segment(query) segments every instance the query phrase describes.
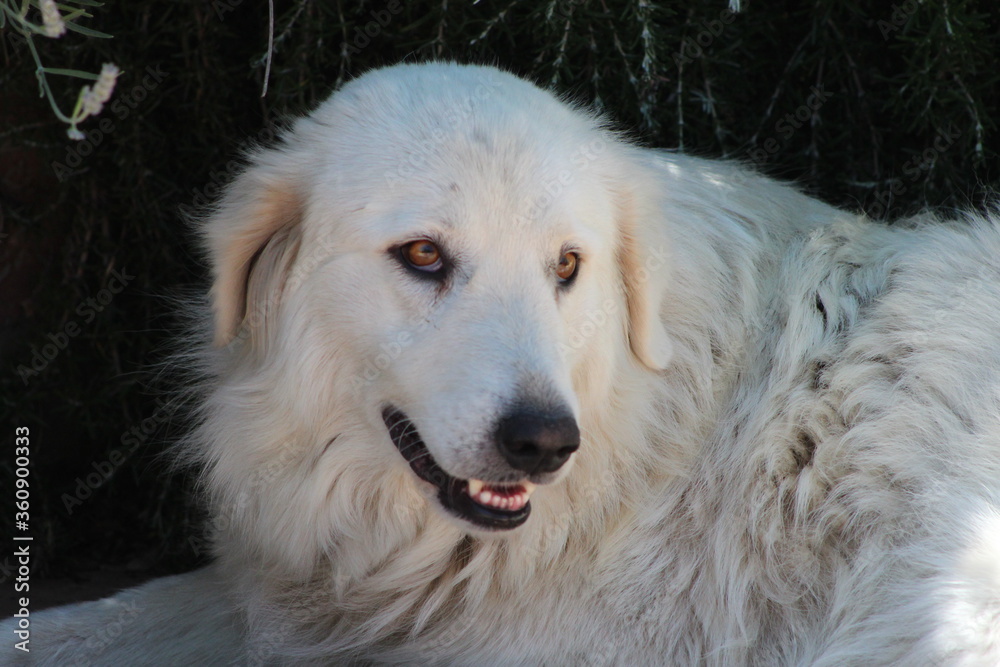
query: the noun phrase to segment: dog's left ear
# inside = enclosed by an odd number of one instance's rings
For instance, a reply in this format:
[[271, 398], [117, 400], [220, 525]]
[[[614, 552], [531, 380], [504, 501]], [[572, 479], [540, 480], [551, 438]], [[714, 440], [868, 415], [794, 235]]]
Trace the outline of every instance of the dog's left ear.
[[216, 346], [228, 345], [239, 333], [241, 324], [246, 324], [246, 335], [252, 339], [263, 338], [265, 325], [270, 320], [299, 247], [303, 205], [294, 174], [283, 172], [290, 161], [277, 150], [269, 150], [255, 156], [254, 163], [235, 179], [201, 228], [202, 238], [210, 257], [213, 281], [211, 295], [214, 320], [214, 342]]
[[661, 307], [669, 286], [670, 269], [666, 230], [661, 219], [662, 214], [655, 202], [655, 184], [640, 176], [624, 186], [619, 205], [619, 229], [621, 237], [619, 252], [619, 263], [627, 299], [629, 322], [628, 336], [633, 353], [651, 370], [664, 370], [669, 363], [673, 353], [673, 345], [662, 318]]

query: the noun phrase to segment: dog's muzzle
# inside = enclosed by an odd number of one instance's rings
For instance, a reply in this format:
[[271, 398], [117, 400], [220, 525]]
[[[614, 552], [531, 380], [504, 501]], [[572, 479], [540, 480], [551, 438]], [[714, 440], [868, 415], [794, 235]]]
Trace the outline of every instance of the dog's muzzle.
[[[459, 479], [447, 473], [434, 459], [412, 421], [398, 408], [388, 406], [383, 409], [382, 416], [392, 441], [418, 477], [436, 487], [438, 500], [447, 511], [481, 528], [495, 530], [511, 529], [522, 525], [531, 513], [530, 496], [536, 485], [527, 480], [516, 483], [499, 483], [473, 479]], [[528, 475], [551, 473], [563, 466], [579, 446], [579, 431], [574, 418], [567, 413], [547, 414], [518, 408], [498, 421], [494, 436], [497, 448], [511, 467]]]

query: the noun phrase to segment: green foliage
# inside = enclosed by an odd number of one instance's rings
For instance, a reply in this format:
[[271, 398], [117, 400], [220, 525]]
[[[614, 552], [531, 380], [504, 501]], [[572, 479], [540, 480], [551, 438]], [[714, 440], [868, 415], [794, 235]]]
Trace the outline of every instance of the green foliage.
[[[45, 96], [57, 118], [70, 126], [68, 136], [73, 139], [79, 140], [84, 138], [77, 128], [78, 124], [87, 118], [99, 114], [112, 92], [119, 70], [113, 65], [105, 64], [99, 75], [79, 70], [44, 66], [33, 39], [37, 36], [56, 38], [63, 36], [68, 30], [92, 38], [111, 38], [108, 34], [80, 25], [77, 21], [81, 18], [93, 18], [87, 8], [99, 7], [103, 4], [92, 0], [67, 0], [66, 4], [59, 5], [53, 0], [22, 0], [19, 5], [16, 0], [0, 0], [0, 29], [7, 27], [8, 21], [12, 36], [19, 37], [21, 42], [30, 52], [36, 67], [35, 71], [41, 95]], [[79, 92], [73, 112], [67, 116], [61, 111], [48, 81], [48, 75], [59, 75], [96, 81], [94, 85], [82, 88]]]
[[[405, 60], [440, 58], [498, 64], [585, 103], [594, 102], [646, 144], [746, 161], [775, 176], [791, 179], [830, 201], [890, 218], [926, 205], [949, 207], [981, 204], [996, 183], [1000, 23], [988, 0], [903, 0], [887, 4], [833, 0], [775, 3], [744, 2], [741, 14], [732, 15], [725, 0], [613, 0], [347, 1], [277, 3], [267, 96], [263, 97], [269, 27], [267, 3], [241, 0], [114, 3], [89, 19], [93, 27], [116, 40], [35, 40], [39, 58], [79, 71], [96, 71], [104, 61], [118, 62], [123, 72], [103, 115], [81, 123], [82, 141], [68, 142], [58, 120], [32, 96], [38, 61], [7, 24], [0, 47], [0, 171], [16, 157], [35, 184], [34, 195], [0, 184], [0, 287], [7, 297], [6, 334], [0, 335], [0, 406], [9, 422], [32, 426], [35, 450], [33, 476], [45, 566], [54, 570], [79, 568], [81, 558], [116, 558], [148, 551], [166, 568], [187, 565], [198, 556], [186, 541], [195, 512], [184, 498], [189, 479], [167, 476], [155, 456], [184, 424], [176, 418], [163, 422], [71, 516], [60, 498], [117, 449], [130, 430], [154, 414], [162, 384], [143, 371], [175, 332], [163, 295], [205, 279], [178, 207], [208, 202], [234, 173], [239, 150], [268, 137], [281, 119], [306, 111], [344, 81], [369, 68]], [[72, 321], [82, 329], [58, 356], [25, 384], [15, 370]], [[92, 321], [85, 323], [77, 308], [103, 290], [116, 269], [137, 275]]]

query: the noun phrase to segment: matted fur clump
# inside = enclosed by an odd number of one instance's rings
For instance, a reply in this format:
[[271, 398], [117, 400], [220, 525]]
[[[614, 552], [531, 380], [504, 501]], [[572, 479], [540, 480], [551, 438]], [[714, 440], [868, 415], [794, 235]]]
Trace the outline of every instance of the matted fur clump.
[[[258, 152], [200, 227], [212, 268], [213, 340], [201, 356], [210, 376], [184, 456], [200, 465], [214, 521], [216, 565], [97, 602], [61, 609], [34, 619], [36, 654], [52, 665], [78, 658], [132, 665], [188, 659], [205, 664], [431, 664], [1000, 665], [1000, 228], [992, 216], [942, 222], [929, 216], [887, 227], [824, 204], [739, 166], [635, 147], [594, 117], [509, 74], [487, 67], [424, 63], [376, 70], [350, 83], [288, 132], [278, 145]], [[130, 605], [138, 609], [117, 638], [93, 645], [94, 632]]]

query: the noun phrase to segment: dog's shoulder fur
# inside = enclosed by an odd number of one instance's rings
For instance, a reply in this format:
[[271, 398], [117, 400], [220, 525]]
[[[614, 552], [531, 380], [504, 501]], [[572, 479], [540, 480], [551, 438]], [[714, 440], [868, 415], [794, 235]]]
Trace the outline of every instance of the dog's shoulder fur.
[[[733, 230], [711, 252], [721, 267], [738, 266], [758, 273], [725, 280], [731, 294], [718, 307], [729, 316], [701, 321], [743, 322], [736, 336], [746, 344], [728, 374], [732, 381], [718, 406], [718, 418], [679, 502], [668, 501], [659, 514], [675, 527], [657, 538], [685, 534], [681, 525], [698, 526], [689, 558], [701, 553], [701, 570], [689, 580], [704, 588], [687, 598], [704, 604], [691, 618], [720, 618], [715, 606], [723, 599], [739, 621], [724, 631], [728, 641], [708, 640], [689, 657], [724, 663], [801, 664], [993, 664], [1000, 655], [1000, 578], [1000, 422], [997, 409], [1000, 398], [1000, 233], [996, 219], [971, 215], [951, 222], [927, 214], [889, 226], [771, 190], [747, 174], [742, 182], [768, 202], [745, 209], [700, 190], [689, 194], [720, 219], [755, 229], [740, 258], [758, 256], [753, 263], [731, 261]], [[663, 159], [666, 172], [715, 174], [716, 165]], [[721, 350], [741, 349], [738, 339], [715, 343]], [[718, 280], [727, 270], [714, 267], [706, 278]], [[724, 182], [742, 183], [737, 173]], [[691, 223], [698, 215], [677, 216]]]
[[[214, 511], [227, 519], [217, 540], [224, 596], [168, 594], [177, 617], [124, 628], [120, 645], [187, 646], [195, 658], [213, 645], [206, 634], [184, 634], [177, 624], [206, 622], [232, 599], [233, 615], [205, 626], [256, 659], [447, 664], [881, 664], [1000, 664], [1000, 231], [996, 215], [945, 221], [928, 214], [887, 226], [829, 206], [737, 164], [642, 149], [617, 141], [589, 120], [580, 124], [611, 144], [599, 161], [624, 173], [610, 185], [618, 201], [619, 275], [603, 312], [615, 348], [589, 357], [577, 382], [583, 443], [566, 481], [537, 490], [530, 522], [502, 539], [471, 535], [434, 515], [405, 475], [383, 473], [375, 446], [332, 462], [302, 443], [279, 442], [277, 433], [296, 434], [295, 405], [278, 404], [236, 420], [237, 403], [277, 396], [314, 400], [310, 390], [270, 381], [294, 355], [292, 330], [290, 281], [308, 285], [310, 232], [298, 223], [306, 192], [285, 188], [289, 154], [328, 137], [323, 121], [297, 127], [296, 148], [267, 153], [232, 187], [208, 229], [215, 259], [216, 333], [225, 344], [257, 308], [263, 323], [231, 358], [208, 401], [200, 437], [241, 442], [205, 459], [209, 482], [220, 478]], [[206, 570], [106, 602], [41, 615], [37, 631], [58, 634], [66, 652], [80, 649], [78, 622], [98, 631], [110, 603], [204, 585], [214, 574]], [[517, 106], [519, 86], [492, 70], [409, 66], [427, 87], [444, 72], [455, 100], [484, 82], [505, 86], [505, 110]], [[550, 104], [530, 90], [524, 97], [539, 123]], [[379, 97], [385, 88], [356, 89], [343, 104]], [[315, 531], [306, 539], [295, 530], [337, 525], [336, 535]], [[386, 77], [392, 91], [406, 80], [406, 67]]]

